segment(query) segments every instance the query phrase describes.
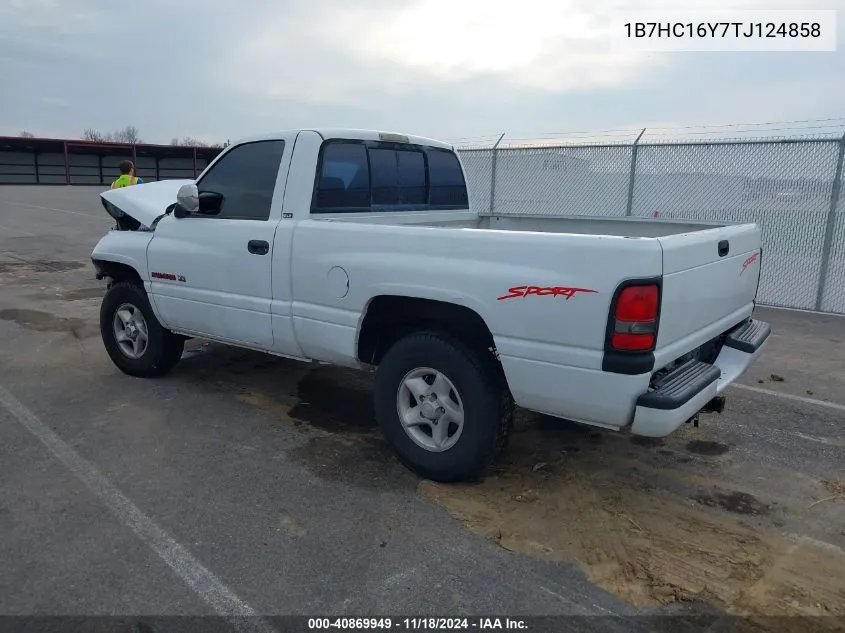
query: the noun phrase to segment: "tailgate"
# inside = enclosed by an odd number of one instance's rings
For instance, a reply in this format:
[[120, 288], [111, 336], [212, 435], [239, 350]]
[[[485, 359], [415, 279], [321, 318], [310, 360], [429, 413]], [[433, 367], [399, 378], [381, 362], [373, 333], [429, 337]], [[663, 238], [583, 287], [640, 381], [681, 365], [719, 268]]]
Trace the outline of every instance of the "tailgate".
[[692, 350], [750, 315], [757, 290], [760, 271], [761, 231], [755, 223], [720, 227], [658, 238], [663, 250], [663, 288], [657, 344], [657, 350], [676, 344], [686, 349], [677, 350], [680, 355]]

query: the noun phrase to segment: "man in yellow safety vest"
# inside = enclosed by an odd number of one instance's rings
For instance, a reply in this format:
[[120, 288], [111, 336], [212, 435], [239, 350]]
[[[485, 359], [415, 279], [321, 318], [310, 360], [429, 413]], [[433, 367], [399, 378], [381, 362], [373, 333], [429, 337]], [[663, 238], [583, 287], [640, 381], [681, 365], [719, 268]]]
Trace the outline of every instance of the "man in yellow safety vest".
[[120, 176], [111, 183], [111, 189], [124, 187], [136, 184], [142, 184], [143, 180], [135, 176], [135, 166], [130, 160], [124, 160], [119, 164]]

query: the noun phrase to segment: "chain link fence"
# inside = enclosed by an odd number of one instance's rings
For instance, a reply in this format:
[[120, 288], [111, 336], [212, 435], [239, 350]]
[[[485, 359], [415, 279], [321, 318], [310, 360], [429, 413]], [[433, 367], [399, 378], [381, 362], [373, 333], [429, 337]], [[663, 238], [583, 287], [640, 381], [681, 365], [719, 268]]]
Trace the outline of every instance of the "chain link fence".
[[762, 229], [764, 258], [758, 300], [766, 305], [845, 314], [845, 195], [841, 195], [845, 141], [845, 137], [718, 141], [606, 144], [511, 147], [460, 150], [474, 205], [484, 214], [626, 216], [701, 220], [731, 223], [756, 222]]

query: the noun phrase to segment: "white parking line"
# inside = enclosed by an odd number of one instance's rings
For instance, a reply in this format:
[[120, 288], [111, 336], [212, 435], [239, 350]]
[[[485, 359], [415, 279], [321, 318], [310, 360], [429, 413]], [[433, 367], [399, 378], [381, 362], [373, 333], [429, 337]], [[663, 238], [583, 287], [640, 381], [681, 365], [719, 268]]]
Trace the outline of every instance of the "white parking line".
[[829, 402], [807, 397], [783, 393], [772, 390], [756, 387], [735, 383], [731, 386], [741, 389], [753, 392], [782, 398], [787, 400], [791, 400], [828, 408], [840, 411], [845, 411], [845, 405], [837, 403]]
[[143, 541], [204, 601], [218, 614], [229, 619], [234, 627], [240, 631], [268, 633], [275, 631], [266, 621], [258, 617], [254, 609], [242, 600], [188, 551], [130, 501], [123, 493], [114, 486], [90, 463], [83, 458], [6, 389], [0, 385], [0, 404], [32, 434], [44, 444], [50, 452], [78, 477], [112, 512], [121, 522], [129, 528]]

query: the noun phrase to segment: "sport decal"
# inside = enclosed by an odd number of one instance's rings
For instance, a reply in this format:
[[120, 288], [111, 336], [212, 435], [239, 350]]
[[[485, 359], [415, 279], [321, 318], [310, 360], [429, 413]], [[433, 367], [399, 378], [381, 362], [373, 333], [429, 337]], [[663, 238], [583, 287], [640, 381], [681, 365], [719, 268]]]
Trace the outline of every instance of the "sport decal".
[[739, 275], [742, 275], [748, 267], [759, 259], [759, 252], [755, 253], [747, 258], [742, 265], [742, 269]]
[[527, 297], [531, 295], [542, 296], [554, 296], [552, 297], [564, 296], [567, 301], [578, 293], [597, 293], [597, 291], [589, 289], [557, 286], [553, 287], [525, 286], [510, 287], [507, 294], [496, 299], [502, 300]]

